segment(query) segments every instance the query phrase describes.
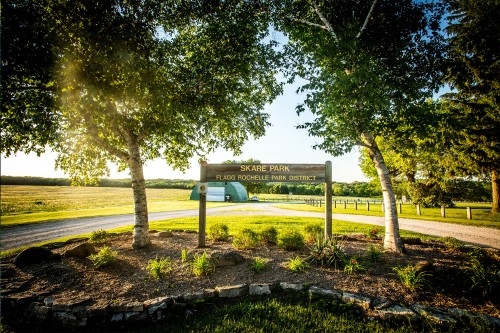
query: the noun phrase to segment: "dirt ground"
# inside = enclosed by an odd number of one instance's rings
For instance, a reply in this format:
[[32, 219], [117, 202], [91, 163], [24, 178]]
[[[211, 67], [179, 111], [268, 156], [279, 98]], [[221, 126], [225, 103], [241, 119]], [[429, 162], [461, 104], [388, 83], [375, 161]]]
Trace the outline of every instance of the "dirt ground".
[[[207, 242], [207, 248], [197, 248], [197, 233], [174, 232], [170, 237], [158, 237], [156, 233], [151, 234], [152, 244], [143, 250], [132, 250], [132, 234], [113, 235], [108, 240], [108, 245], [118, 253], [118, 260], [110, 266], [96, 269], [88, 258], [63, 258], [57, 261], [29, 265], [21, 269], [11, 264], [12, 258], [3, 258], [2, 263], [2, 277], [1, 294], [7, 296], [40, 295], [63, 301], [84, 300], [92, 305], [99, 306], [108, 304], [146, 300], [161, 296], [172, 296], [198, 292], [220, 286], [257, 283], [274, 283], [278, 282], [301, 283], [352, 292], [406, 304], [418, 303], [438, 307], [459, 308], [491, 315], [500, 318], [500, 295], [496, 294], [486, 297], [478, 290], [471, 291], [469, 277], [466, 272], [467, 252], [448, 248], [439, 242], [424, 241], [417, 245], [406, 244], [407, 254], [403, 255], [383, 253], [380, 262], [372, 262], [367, 257], [367, 250], [370, 245], [381, 246], [381, 241], [369, 239], [363, 235], [350, 236], [343, 245], [347, 256], [357, 255], [365, 271], [349, 275], [333, 268], [311, 266], [303, 273], [292, 272], [285, 267], [286, 262], [298, 255], [304, 258], [310, 253], [307, 248], [297, 252], [287, 252], [274, 245], [261, 246], [251, 250], [235, 250], [231, 242]], [[187, 249], [191, 259], [195, 254], [236, 251], [243, 256], [244, 261], [234, 266], [219, 267], [209, 275], [197, 277], [193, 274], [191, 262], [181, 262], [181, 251]], [[426, 270], [431, 274], [423, 288], [412, 291], [403, 286], [394, 272], [393, 267], [410, 264], [427, 263]], [[166, 278], [158, 281], [151, 278], [146, 268], [148, 261], [157, 257], [169, 257], [173, 262], [173, 269]], [[253, 273], [248, 264], [256, 257], [268, 259], [268, 268], [260, 273]], [[61, 254], [66, 250], [85, 241], [81, 241], [56, 248], [52, 251]], [[102, 246], [96, 245], [97, 251]], [[493, 256], [499, 257], [497, 251]]]

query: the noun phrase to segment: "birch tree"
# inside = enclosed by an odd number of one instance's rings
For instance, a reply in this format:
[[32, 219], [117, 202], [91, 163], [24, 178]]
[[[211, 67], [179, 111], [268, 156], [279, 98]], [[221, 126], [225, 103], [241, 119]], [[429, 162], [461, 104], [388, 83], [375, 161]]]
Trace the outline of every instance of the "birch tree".
[[380, 0], [368, 1], [353, 1], [341, 0], [329, 1], [299, 0], [288, 2], [282, 14], [283, 22], [282, 27], [290, 41], [286, 49], [290, 62], [288, 74], [292, 81], [297, 75], [307, 81], [297, 92], [305, 94], [305, 102], [296, 108], [299, 114], [309, 109], [316, 118], [300, 127], [308, 130], [309, 134], [322, 139], [315, 147], [336, 156], [349, 152], [356, 146], [365, 147], [376, 169], [383, 193], [385, 212], [385, 230], [384, 247], [395, 252], [405, 252], [399, 234], [399, 227], [393, 188], [390, 175], [375, 138], [387, 135], [404, 138], [425, 127], [425, 108], [419, 107], [438, 85], [439, 72], [433, 64], [440, 56], [440, 36], [436, 33], [439, 26], [439, 11], [431, 12], [432, 6], [407, 0], [399, 1]]
[[89, 184], [108, 173], [108, 161], [130, 171], [135, 209], [133, 248], [141, 248], [149, 244], [147, 203], [143, 167], [146, 161], [161, 157], [172, 167], [182, 170], [186, 168], [192, 155], [202, 157], [219, 147], [238, 153], [247, 138], [263, 136], [270, 117], [261, 110], [281, 92], [281, 86], [275, 79], [278, 62], [273, 41], [263, 42], [268, 32], [269, 18], [265, 3], [240, 1], [199, 1], [193, 2], [144, 0], [82, 1], [36, 1], [43, 9], [42, 21], [53, 35], [50, 46], [56, 57], [50, 68], [54, 70], [53, 92], [60, 111], [57, 140], [53, 148], [60, 153], [56, 165], [69, 174], [74, 183]]

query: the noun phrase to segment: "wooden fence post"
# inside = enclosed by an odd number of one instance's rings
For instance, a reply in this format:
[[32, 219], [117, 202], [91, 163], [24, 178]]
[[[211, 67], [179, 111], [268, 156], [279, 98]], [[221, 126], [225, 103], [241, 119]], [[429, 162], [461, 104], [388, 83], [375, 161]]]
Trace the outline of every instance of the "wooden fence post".
[[472, 218], [472, 211], [471, 207], [467, 207], [467, 218], [471, 220]]
[[370, 204], [368, 200], [367, 199], [366, 206], [367, 211], [371, 210], [370, 209]]
[[421, 215], [421, 209], [419, 204], [416, 205], [417, 215]]
[[357, 201], [354, 201], [354, 207], [356, 211], [357, 209]]
[[402, 203], [399, 203], [398, 206], [398, 213], [401, 214], [402, 212]]
[[441, 215], [443, 218], [447, 216], [446, 215], [445, 207], [443, 204], [441, 207]]

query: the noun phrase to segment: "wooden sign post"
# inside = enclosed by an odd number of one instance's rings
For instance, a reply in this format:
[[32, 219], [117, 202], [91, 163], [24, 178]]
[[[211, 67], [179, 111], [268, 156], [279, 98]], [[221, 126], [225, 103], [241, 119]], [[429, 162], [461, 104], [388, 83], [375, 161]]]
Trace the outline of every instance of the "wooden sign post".
[[200, 188], [206, 185], [207, 182], [300, 182], [325, 183], [325, 236], [329, 239], [332, 235], [332, 164], [329, 160], [324, 164], [282, 164], [278, 163], [274, 164], [208, 164], [203, 160], [200, 165], [200, 183], [198, 190], [200, 194], [199, 217], [198, 247], [205, 247], [206, 213], [206, 191], [202, 191]]

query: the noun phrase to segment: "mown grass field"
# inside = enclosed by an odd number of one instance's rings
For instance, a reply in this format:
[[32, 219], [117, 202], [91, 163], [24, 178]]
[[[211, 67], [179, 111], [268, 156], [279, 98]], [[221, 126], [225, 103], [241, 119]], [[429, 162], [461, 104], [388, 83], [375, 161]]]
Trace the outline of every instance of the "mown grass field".
[[[5, 185], [1, 187], [1, 227], [7, 227], [17, 225], [59, 220], [63, 219], [126, 214], [132, 214], [134, 210], [132, 190], [128, 188], [102, 187], [40, 186]], [[153, 212], [198, 209], [198, 202], [189, 200], [191, 190], [165, 189], [147, 189], [148, 211]], [[227, 203], [208, 203], [208, 207], [227, 205]]]
[[[126, 214], [134, 213], [132, 190], [128, 188], [102, 187], [37, 186], [5, 185], [1, 187], [1, 223], [2, 227], [58, 220], [72, 218]], [[421, 215], [417, 215], [415, 206], [410, 204], [403, 204], [399, 216], [403, 218], [430, 220], [496, 228], [500, 228], [500, 214], [490, 214], [491, 204], [458, 203], [456, 208], [446, 208], [446, 217], [442, 217], [440, 208], [421, 208]], [[147, 189], [148, 209], [151, 212], [198, 209], [198, 202], [189, 200], [191, 190], [165, 189]], [[360, 199], [356, 209], [352, 198], [335, 198], [337, 206], [332, 209], [333, 213], [383, 216], [380, 201], [370, 199], [370, 207], [367, 211], [366, 199]], [[324, 199], [321, 207], [306, 205], [302, 203], [296, 204], [279, 204], [291, 198], [286, 195], [277, 195], [265, 194], [259, 196], [260, 200], [268, 200], [275, 203], [280, 208], [318, 212], [324, 212]], [[467, 219], [466, 206], [472, 206], [473, 220]], [[231, 205], [231, 203], [209, 202], [208, 207]], [[249, 203], [247, 210], [257, 210], [256, 203]], [[344, 207], [343, 203], [346, 199], [350, 201]]]
[[[500, 214], [493, 214], [490, 212], [491, 208], [491, 204], [479, 203], [457, 203], [455, 208], [445, 208], [445, 217], [442, 217], [440, 208], [421, 208], [421, 215], [418, 215], [415, 206], [411, 204], [403, 204], [401, 207], [401, 212], [397, 215], [402, 218], [427, 220], [468, 225], [495, 228], [500, 229]], [[332, 207], [332, 213], [343, 214], [351, 214], [375, 216], [383, 216], [382, 207], [380, 203], [374, 204], [370, 203], [369, 211], [365, 202], [357, 204], [357, 210], [352, 198], [346, 205], [344, 209], [344, 203], [337, 203], [336, 207]], [[281, 208], [308, 211], [324, 212], [324, 201], [321, 207], [301, 204], [296, 205], [284, 204], [277, 204], [276, 206]], [[466, 207], [472, 207], [472, 219], [468, 219]]]

